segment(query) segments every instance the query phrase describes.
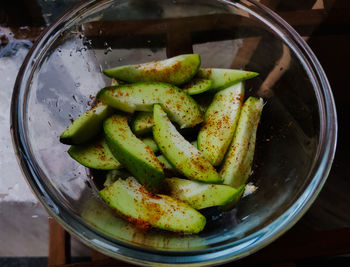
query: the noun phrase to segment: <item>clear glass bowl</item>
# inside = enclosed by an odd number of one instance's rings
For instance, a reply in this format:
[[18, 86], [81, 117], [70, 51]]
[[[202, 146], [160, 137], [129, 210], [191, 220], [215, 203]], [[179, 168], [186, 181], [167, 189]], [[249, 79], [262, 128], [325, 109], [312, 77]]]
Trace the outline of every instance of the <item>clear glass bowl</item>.
[[[299, 35], [279, 17], [265, 7], [250, 0], [235, 1], [205, 0], [151, 0], [147, 1], [125, 0], [88, 1], [66, 12], [44, 32], [29, 53], [19, 73], [13, 95], [11, 116], [13, 141], [20, 165], [30, 186], [48, 212], [70, 232], [91, 247], [111, 256], [135, 263], [148, 265], [181, 264], [202, 266], [221, 263], [241, 258], [254, 252], [270, 243], [291, 227], [308, 209], [323, 186], [331, 166], [336, 144], [337, 124], [335, 106], [328, 81], [319, 63], [310, 49]], [[242, 199], [235, 210], [219, 214], [214, 208], [206, 211], [208, 222], [204, 231], [197, 235], [184, 236], [155, 230], [145, 232], [117, 217], [97, 196], [95, 184], [86, 169], [71, 159], [66, 152], [68, 147], [59, 142], [59, 136], [73, 119], [87, 109], [97, 91], [111, 82], [100, 71], [105, 68], [127, 64], [146, 62], [193, 51], [201, 55], [203, 67], [241, 68], [259, 72], [260, 76], [246, 82], [247, 95], [263, 96], [266, 102], [259, 128], [254, 171], [251, 179], [258, 188], [256, 192]]]

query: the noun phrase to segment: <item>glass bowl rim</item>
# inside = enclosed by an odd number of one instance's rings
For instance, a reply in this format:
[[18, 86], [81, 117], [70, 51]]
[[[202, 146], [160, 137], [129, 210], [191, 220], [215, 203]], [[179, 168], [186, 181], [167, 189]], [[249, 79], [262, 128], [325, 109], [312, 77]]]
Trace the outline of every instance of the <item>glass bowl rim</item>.
[[[91, 0], [76, 5], [66, 11], [49, 26], [42, 33], [28, 53], [19, 71], [14, 87], [11, 104], [11, 132], [13, 145], [18, 162], [26, 180], [33, 192], [52, 217], [56, 220], [69, 232], [91, 247], [107, 255], [140, 265], [152, 263], [157, 265], [176, 264], [196, 265], [200, 266], [218, 264], [241, 258], [251, 254], [264, 247], [276, 239], [293, 226], [309, 208], [316, 198], [323, 186], [329, 173], [334, 157], [337, 139], [337, 118], [335, 104], [330, 86], [326, 76], [320, 64], [308, 45], [291, 26], [275, 13], [263, 5], [253, 0], [246, 0], [235, 2], [224, 0], [216, 0], [231, 5], [238, 6], [253, 14], [268, 26], [292, 48], [296, 50], [295, 54], [301, 59], [306, 69], [312, 74], [314, 89], [318, 103], [320, 119], [320, 135], [318, 148], [313, 167], [310, 173], [312, 180], [300, 197], [276, 219], [258, 231], [232, 243], [213, 248], [188, 252], [180, 251], [164, 251], [147, 249], [136, 246], [130, 246], [119, 240], [110, 241], [105, 235], [94, 230], [75, 215], [70, 213], [49, 191], [46, 185], [42, 181], [29, 152], [24, 123], [25, 106], [26, 97], [32, 76], [38, 63], [42, 58], [46, 50], [41, 48], [48, 48], [51, 43], [46, 41], [52, 38], [51, 34], [58, 30], [73, 18], [77, 18], [80, 14], [96, 5], [109, 3], [114, 0]], [[244, 3], [254, 6], [259, 11], [254, 11]]]

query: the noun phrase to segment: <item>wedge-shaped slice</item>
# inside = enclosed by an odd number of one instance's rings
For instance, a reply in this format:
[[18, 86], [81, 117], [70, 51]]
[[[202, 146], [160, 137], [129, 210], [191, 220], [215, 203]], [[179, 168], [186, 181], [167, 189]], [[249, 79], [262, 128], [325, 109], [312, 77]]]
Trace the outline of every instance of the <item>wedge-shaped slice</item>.
[[[205, 242], [205, 238], [198, 235], [186, 234], [184, 235], [164, 233], [164, 231], [145, 231], [136, 226], [132, 226], [128, 221], [123, 219], [116, 215], [114, 211], [106, 205], [101, 205], [100, 199], [92, 198], [88, 198], [82, 203], [82, 207], [80, 207], [82, 219], [88, 224], [98, 229], [109, 236], [121, 240], [131, 240], [135, 244], [141, 244], [146, 247], [153, 249], [161, 250], [189, 249], [208, 249], [210, 246]], [[109, 266], [107, 265], [102, 265], [103, 266]]]
[[[97, 105], [80, 116], [64, 131], [60, 137], [60, 141], [65, 144], [78, 145], [86, 142], [92, 139], [98, 135], [98, 133], [102, 131], [103, 125], [103, 120], [105, 119], [113, 113], [113, 109], [110, 107], [99, 102]], [[118, 85], [118, 81], [112, 78], [111, 85], [116, 86]]]
[[143, 111], [152, 111], [153, 105], [158, 103], [162, 104], [170, 119], [178, 123], [181, 128], [192, 127], [202, 122], [202, 118], [201, 113], [195, 101], [190, 96], [180, 89], [175, 86], [166, 83], [150, 82], [145, 82], [143, 83], [138, 83], [113, 87], [108, 87], [103, 89], [98, 93], [98, 97], [106, 104], [126, 112]]
[[[147, 133], [152, 133], [152, 128], [154, 124], [153, 119], [153, 112], [138, 112], [138, 113], [132, 121], [131, 124], [132, 131], [138, 136], [143, 136], [149, 134]], [[195, 135], [195, 139], [197, 136], [198, 132], [200, 128], [199, 124], [194, 127], [188, 128], [183, 128], [177, 127], [180, 133], [186, 137], [186, 136], [190, 136]]]
[[157, 157], [158, 161], [160, 162], [164, 170], [165, 169], [171, 171], [176, 171], [176, 170], [169, 162], [164, 155], [160, 155], [158, 156]]
[[154, 153], [160, 152], [159, 151], [159, 149], [157, 144], [154, 140], [153, 138], [149, 137], [144, 137], [139, 139], [148, 146], [153, 152]]
[[252, 97], [249, 97], [243, 105], [237, 127], [233, 140], [225, 157], [220, 173], [224, 180], [224, 184], [226, 184], [237, 188], [242, 185], [245, 184], [251, 172], [251, 167], [254, 155], [256, 135], [258, 125], [263, 107], [263, 100]]
[[71, 157], [84, 166], [95, 169], [107, 170], [111, 170], [121, 168], [121, 164], [115, 158], [109, 148], [104, 137], [102, 136], [88, 144], [74, 145], [69, 148], [68, 153]]
[[241, 194], [244, 189], [243, 185], [237, 189], [230, 186], [225, 185], [209, 184], [177, 178], [165, 178], [165, 186], [167, 191], [170, 196], [178, 199], [188, 204], [192, 207], [197, 210], [209, 207], [226, 205], [234, 200], [238, 200], [237, 196]]
[[93, 108], [87, 111], [80, 116], [61, 134], [60, 138], [60, 142], [65, 144], [74, 145], [82, 144], [92, 139], [98, 135], [102, 130], [103, 121], [109, 116], [113, 113], [113, 109], [110, 107], [101, 103], [99, 103]]
[[190, 95], [194, 95], [202, 93], [207, 91], [211, 89], [213, 82], [212, 80], [197, 78], [194, 79], [189, 82], [189, 83], [182, 87], [182, 88], [186, 93]]
[[128, 124], [127, 117], [119, 114], [115, 114], [108, 118], [104, 123], [104, 129], [107, 142], [115, 158], [137, 178], [141, 184], [145, 186], [149, 190], [153, 192], [159, 190], [162, 185], [164, 178], [163, 168], [150, 148], [133, 134]]
[[218, 207], [219, 210], [224, 211], [228, 211], [233, 209], [242, 197], [244, 195], [245, 189], [245, 185], [241, 185], [237, 190], [239, 191], [232, 200], [228, 203], [224, 205]]
[[239, 82], [255, 77], [259, 74], [255, 72], [231, 69], [209, 68], [200, 68], [198, 72], [196, 77], [200, 78], [209, 79], [213, 81], [212, 85], [211, 90], [220, 90]]
[[216, 93], [216, 94], [211, 104], [206, 111], [204, 119], [204, 123], [198, 134], [198, 147], [205, 157], [210, 161], [212, 165], [216, 166], [220, 165], [229, 146], [232, 140], [239, 116], [244, 96], [244, 86], [242, 82], [240, 82]]
[[151, 112], [142, 112], [142, 111], [137, 113], [131, 123], [131, 127], [133, 132], [138, 136], [141, 136], [152, 132], [153, 122], [153, 113]]
[[104, 74], [111, 78], [116, 78], [116, 79], [132, 83], [139, 82], [153, 81], [160, 82], [171, 83], [169, 84], [179, 85], [183, 84], [189, 81], [197, 72], [199, 68], [200, 64], [200, 56], [197, 54], [186, 54], [160, 61], [156, 61], [142, 64], [134, 65], [130, 65], [122, 66], [110, 69], [104, 70]]
[[99, 194], [106, 203], [130, 221], [143, 226], [149, 225], [161, 229], [178, 232], [189, 233], [197, 233], [204, 229], [206, 222], [205, 217], [195, 210], [186, 204], [180, 201], [165, 195], [155, 194], [150, 193], [133, 178], [131, 177], [125, 180], [119, 179], [110, 186], [100, 191]]
[[[168, 173], [169, 174], [173, 174], [169, 176], [180, 174], [179, 173], [179, 171], [171, 165], [171, 164], [168, 160], [164, 155], [161, 155], [157, 156], [158, 161], [160, 162], [167, 177], [169, 177]], [[197, 141], [194, 141], [190, 143], [192, 144], [192, 145], [197, 148]]]
[[163, 155], [158, 155], [157, 158], [161, 164], [165, 173], [166, 178], [167, 177], [176, 176], [180, 174], [178, 170], [171, 165], [167, 158]]
[[220, 176], [215, 169], [205, 157], [201, 153], [201, 152], [190, 143], [177, 131], [175, 127], [170, 121], [160, 105], [156, 104], [153, 111], [154, 117], [154, 121], [153, 134], [154, 138], [157, 143], [159, 148], [164, 155], [175, 168], [190, 179], [211, 183], [219, 183], [222, 181]]

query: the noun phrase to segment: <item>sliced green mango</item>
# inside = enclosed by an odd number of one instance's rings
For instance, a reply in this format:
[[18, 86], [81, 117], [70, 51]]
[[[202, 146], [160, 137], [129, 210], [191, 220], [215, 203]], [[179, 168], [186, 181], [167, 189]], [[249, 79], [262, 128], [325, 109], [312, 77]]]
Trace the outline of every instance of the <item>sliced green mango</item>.
[[113, 109], [110, 107], [101, 103], [99, 103], [94, 107], [81, 115], [61, 134], [60, 138], [60, 142], [66, 144], [73, 145], [77, 145], [85, 143], [90, 140], [97, 136], [102, 130], [103, 121], [109, 116], [113, 113]]
[[235, 134], [232, 142], [223, 162], [220, 173], [224, 180], [224, 184], [226, 184], [237, 188], [245, 183], [250, 176], [255, 147], [256, 135], [258, 125], [263, 107], [263, 100], [252, 97], [249, 97], [243, 105]]
[[198, 148], [214, 167], [220, 165], [231, 142], [235, 131], [244, 97], [244, 86], [242, 82], [231, 86], [216, 93], [215, 97], [205, 113], [204, 123], [198, 134]]
[[[143, 136], [148, 134], [152, 132], [152, 128], [154, 124], [153, 119], [153, 112], [138, 112], [134, 119], [132, 120], [131, 125], [132, 131], [138, 136]], [[182, 135], [186, 137], [191, 136], [197, 137], [197, 134], [200, 128], [199, 124], [194, 127], [188, 128], [182, 128], [182, 129], [176, 125], [178, 130]]]
[[160, 152], [159, 151], [159, 149], [157, 144], [154, 140], [153, 138], [149, 137], [144, 137], [139, 139], [148, 146], [153, 152], [154, 153]]
[[233, 209], [237, 204], [244, 194], [245, 190], [245, 185], [240, 185], [242, 186], [238, 188], [238, 192], [239, 191], [232, 200], [228, 203], [224, 205], [220, 206], [219, 207], [218, 209], [222, 211], [228, 211]]
[[157, 156], [158, 161], [162, 164], [163, 168], [164, 169], [172, 171], [176, 170], [169, 162], [164, 155], [161, 155]]
[[74, 145], [69, 148], [68, 153], [71, 157], [84, 166], [89, 168], [105, 170], [109, 170], [121, 168], [121, 164], [115, 158], [109, 148], [104, 137], [102, 136], [94, 141], [88, 144]]
[[207, 91], [210, 90], [213, 84], [213, 82], [212, 80], [197, 78], [196, 78], [192, 80], [187, 84], [182, 87], [183, 91], [190, 95], [194, 95], [202, 93]]
[[111, 207], [127, 218], [129, 221], [144, 227], [150, 226], [170, 231], [188, 233], [197, 233], [203, 230], [206, 223], [205, 217], [195, 210], [186, 204], [180, 201], [165, 195], [153, 194], [149, 192], [137, 182], [134, 178], [130, 177], [125, 180], [119, 179], [110, 186], [100, 191], [99, 194], [106, 203]]
[[173, 124], [172, 124], [160, 105], [156, 104], [153, 111], [154, 117], [154, 122], [153, 133], [154, 139], [157, 143], [159, 148], [163, 154], [175, 168], [187, 177], [191, 179], [211, 183], [221, 183], [222, 179], [215, 169], [201, 153], [201, 152], [190, 143], [178, 132]]
[[133, 132], [138, 136], [141, 136], [152, 132], [153, 122], [153, 113], [151, 112], [144, 112], [140, 111], [142, 112], [137, 112], [137, 113], [131, 123], [131, 127]]
[[259, 74], [255, 72], [231, 69], [209, 68], [200, 68], [196, 76], [196, 77], [205, 79], [209, 79], [213, 81], [212, 85], [211, 90], [220, 90], [239, 82], [255, 77]]
[[115, 114], [108, 118], [104, 123], [104, 129], [107, 142], [115, 158], [132, 174], [139, 180], [139, 182], [149, 190], [154, 192], [160, 189], [164, 179], [164, 175], [162, 167], [155, 155], [150, 148], [133, 134], [128, 124], [127, 117], [119, 114]]
[[130, 242], [135, 245], [151, 248], [157, 250], [162, 249], [169, 250], [187, 251], [190, 249], [208, 249], [209, 247], [205, 241], [205, 238], [198, 235], [189, 235], [191, 234], [181, 235], [175, 234], [171, 232], [159, 231], [146, 231], [139, 227], [130, 225], [130, 223], [116, 215], [115, 211], [114, 211], [106, 205], [101, 205], [100, 199], [94, 198], [88, 198], [82, 203], [81, 212], [81, 216], [86, 223], [111, 237], [128, 242]]
[[170, 177], [176, 175], [180, 175], [179, 171], [175, 168], [171, 164], [168, 160], [164, 155], [161, 155], [157, 156], [158, 161], [160, 162], [163, 168], [166, 177]]
[[203, 209], [208, 207], [219, 206], [225, 205], [231, 202], [236, 199], [238, 194], [239, 196], [244, 189], [244, 185], [243, 185], [237, 189], [227, 185], [208, 184], [184, 179], [176, 178], [165, 178], [165, 186], [170, 196], [178, 199], [188, 204], [195, 209]]
[[142, 83], [137, 83], [129, 85], [113, 86], [102, 89], [98, 94], [99, 99], [106, 104], [123, 111], [132, 113], [135, 111], [147, 111], [151, 112], [154, 104], [160, 103], [161, 104], [171, 120], [175, 121], [182, 128], [192, 127], [202, 122], [202, 116], [196, 102], [191, 97], [176, 86], [164, 83], [154, 82], [144, 82]]
[[200, 65], [200, 56], [197, 54], [188, 54], [184, 55], [181, 55], [164, 60], [146, 63], [135, 65], [129, 65], [103, 70], [104, 74], [111, 78], [116, 78], [116, 79], [132, 83], [139, 82], [161, 82], [168, 83], [176, 85], [180, 85], [185, 83], [191, 80], [193, 76], [197, 73]]

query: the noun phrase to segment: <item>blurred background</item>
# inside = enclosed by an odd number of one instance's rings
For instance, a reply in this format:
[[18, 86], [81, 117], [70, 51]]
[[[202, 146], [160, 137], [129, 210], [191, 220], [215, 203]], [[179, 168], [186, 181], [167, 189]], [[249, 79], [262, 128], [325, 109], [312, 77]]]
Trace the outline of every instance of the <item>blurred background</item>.
[[[350, 0], [261, 0], [260, 2], [274, 10], [297, 30], [310, 46], [320, 61], [329, 79], [334, 95], [337, 107], [339, 128], [338, 147], [332, 170], [325, 186], [315, 203], [302, 219], [283, 237], [250, 259], [243, 260], [241, 264], [269, 264], [281, 262], [292, 264], [287, 266], [301, 266], [313, 263], [332, 266], [350, 266], [350, 196], [349, 192], [350, 182], [348, 176], [349, 127], [346, 126], [347, 118], [350, 114], [348, 106], [349, 88], [348, 76], [350, 57]], [[66, 10], [80, 1], [74, 0], [2, 0], [0, 6], [0, 204], [0, 266], [48, 266], [48, 256], [53, 255], [49, 245], [56, 231], [63, 231], [53, 222], [49, 223], [48, 215], [28, 187], [18, 166], [12, 147], [9, 122], [11, 97], [14, 83], [19, 69], [27, 53], [41, 32]], [[66, 244], [70, 255], [66, 262], [79, 262], [91, 260], [91, 250], [72, 237], [70, 245]], [[308, 251], [302, 251], [298, 238], [287, 239], [293, 237], [298, 237], [310, 232], [317, 237], [314, 244], [309, 244]], [[140, 8], [149, 9], [150, 17], [156, 16], [156, 10], [136, 0], [132, 3]], [[265, 49], [258, 46], [252, 49]], [[292, 257], [299, 254], [299, 258]]]

